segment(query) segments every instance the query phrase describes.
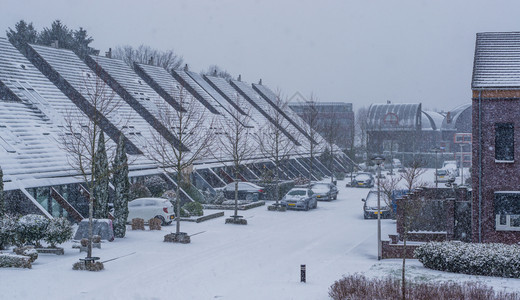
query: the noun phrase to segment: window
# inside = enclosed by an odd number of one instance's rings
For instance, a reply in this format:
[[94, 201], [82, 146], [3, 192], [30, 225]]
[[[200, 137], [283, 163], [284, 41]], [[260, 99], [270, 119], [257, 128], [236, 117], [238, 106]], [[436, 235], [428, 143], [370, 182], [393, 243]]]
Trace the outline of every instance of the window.
[[520, 231], [520, 191], [515, 191], [511, 192], [495, 192], [494, 206], [496, 226], [496, 230], [505, 231]]
[[495, 123], [495, 160], [502, 161], [514, 161], [514, 123]]

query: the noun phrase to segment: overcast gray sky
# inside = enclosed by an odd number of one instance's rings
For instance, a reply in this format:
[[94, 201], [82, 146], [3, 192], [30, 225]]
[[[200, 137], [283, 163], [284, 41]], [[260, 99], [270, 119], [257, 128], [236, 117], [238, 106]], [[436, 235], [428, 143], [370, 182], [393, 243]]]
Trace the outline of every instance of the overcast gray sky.
[[128, 44], [134, 46], [144, 44], [164, 50], [173, 49], [183, 55], [191, 70], [200, 71], [215, 63], [235, 75], [242, 74], [243, 80], [256, 83], [260, 77], [272, 89], [280, 88], [288, 97], [298, 91], [307, 96], [312, 92], [322, 101], [341, 101], [354, 103], [354, 109], [377, 102], [422, 102], [424, 108], [446, 110], [471, 101], [470, 86], [476, 33], [486, 31], [520, 31], [520, 0], [503, 0], [485, 1], [429, 0], [289, 1], [215, 0], [187, 1], [83, 0], [1, 0], [0, 27], [4, 32], [21, 19], [32, 22], [38, 30], [50, 26], [53, 20], [59, 19], [70, 28], [84, 27], [95, 40], [91, 45], [103, 53], [110, 47]]

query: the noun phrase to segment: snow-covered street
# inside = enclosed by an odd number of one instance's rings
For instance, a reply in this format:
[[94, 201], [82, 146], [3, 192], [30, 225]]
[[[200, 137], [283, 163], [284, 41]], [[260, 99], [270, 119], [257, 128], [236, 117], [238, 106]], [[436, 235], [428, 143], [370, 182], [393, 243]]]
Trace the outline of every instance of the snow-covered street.
[[[64, 244], [66, 251], [64, 257], [42, 253], [31, 269], [3, 269], [0, 273], [0, 293], [4, 299], [328, 299], [328, 287], [344, 274], [358, 272], [373, 276], [399, 275], [400, 260], [377, 261], [376, 234], [377, 220], [363, 220], [361, 197], [365, 197], [368, 189], [346, 188], [343, 181], [338, 183], [340, 190], [338, 200], [330, 202], [319, 202], [318, 209], [307, 211], [269, 212], [265, 206], [240, 212], [250, 223], [246, 226], [224, 224], [224, 217], [200, 223], [182, 222], [181, 229], [191, 234], [203, 232], [192, 237], [192, 243], [187, 245], [164, 243], [163, 236], [173, 230], [174, 226], [163, 227], [163, 231], [127, 231], [126, 238], [103, 244], [101, 249], [94, 249], [94, 255], [105, 261], [118, 257], [125, 256], [105, 263], [105, 270], [100, 272], [72, 271], [72, 264], [86, 255], [72, 248], [70, 243]], [[424, 269], [418, 261], [410, 260], [410, 275], [431, 280], [478, 280], [500, 289], [507, 287], [513, 290], [520, 290], [518, 280], [449, 274]], [[395, 230], [395, 220], [383, 220], [383, 238]], [[305, 264], [307, 268], [307, 283], [300, 283], [300, 264]], [[226, 210], [226, 216], [233, 212]]]
[[[67, 244], [65, 256], [41, 254], [31, 270], [11, 269], [2, 269], [0, 293], [12, 299], [46, 298], [73, 299], [190, 299], [328, 299], [327, 292], [329, 286], [347, 272], [364, 272], [377, 262], [376, 237], [376, 220], [363, 220], [361, 198], [366, 195], [367, 190], [346, 188], [341, 181], [338, 200], [330, 202], [319, 202], [318, 209], [309, 211], [268, 212], [265, 206], [246, 211], [240, 212], [249, 222], [248, 226], [224, 225], [224, 217], [200, 223], [183, 222], [181, 229], [191, 234], [205, 232], [192, 237], [192, 243], [187, 245], [163, 243], [163, 236], [174, 228], [174, 226], [163, 227], [161, 232], [152, 231], [138, 232], [128, 230], [126, 238], [103, 244], [101, 250], [95, 249], [93, 254], [103, 261], [136, 252], [129, 256], [105, 263], [105, 270], [98, 273], [72, 271], [72, 264], [85, 255]], [[300, 264], [307, 264], [307, 283], [300, 283]], [[394, 221], [384, 219], [383, 226], [392, 230]], [[226, 215], [233, 213], [226, 210]]]

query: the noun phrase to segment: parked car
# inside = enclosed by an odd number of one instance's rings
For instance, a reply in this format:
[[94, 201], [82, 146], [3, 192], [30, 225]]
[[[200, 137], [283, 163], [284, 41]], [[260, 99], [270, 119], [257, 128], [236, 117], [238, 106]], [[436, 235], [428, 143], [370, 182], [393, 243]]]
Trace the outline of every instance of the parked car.
[[337, 199], [338, 191], [337, 187], [333, 184], [329, 183], [315, 183], [311, 185], [311, 189], [316, 196], [317, 200], [328, 200], [328, 201]]
[[128, 202], [128, 208], [129, 212], [127, 222], [131, 222], [132, 219], [137, 218], [141, 218], [147, 221], [153, 218], [161, 219], [162, 225], [167, 225], [172, 223], [175, 218], [174, 212], [174, 208], [171, 202], [166, 199], [162, 198], [138, 198]]
[[316, 197], [311, 189], [303, 188], [293, 188], [283, 197], [280, 203], [284, 206], [289, 209], [299, 209], [308, 210], [312, 208], [317, 208], [317, 202]]
[[445, 169], [437, 169], [435, 175], [435, 182], [451, 182], [455, 180], [455, 176]]
[[[459, 175], [459, 169], [455, 161], [445, 161], [442, 169], [444, 169], [451, 173], [454, 177], [460, 176]], [[448, 162], [450, 163], [447, 163]]]
[[354, 178], [351, 183], [350, 185], [353, 187], [365, 187], [370, 188], [374, 186], [374, 177], [372, 174], [368, 173], [358, 173]]
[[[377, 197], [378, 191], [369, 191], [366, 197], [361, 200], [364, 202], [363, 208], [364, 212], [364, 219], [377, 218], [378, 212], [378, 201]], [[381, 194], [380, 202], [380, 206], [381, 218], [391, 218], [391, 207], [387, 205], [383, 198], [383, 195]]]
[[[238, 182], [238, 199], [243, 200], [250, 200], [255, 201], [264, 199], [265, 193], [264, 188], [255, 184], [248, 182]], [[235, 182], [233, 182], [222, 188], [224, 195], [226, 199], [235, 199]]]

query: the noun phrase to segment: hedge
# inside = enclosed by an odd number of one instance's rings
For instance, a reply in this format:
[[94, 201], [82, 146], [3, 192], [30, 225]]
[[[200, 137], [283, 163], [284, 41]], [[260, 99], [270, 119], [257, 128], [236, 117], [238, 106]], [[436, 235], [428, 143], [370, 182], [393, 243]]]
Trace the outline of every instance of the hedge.
[[9, 254], [5, 253], [0, 253], [0, 268], [6, 268], [10, 267], [21, 268], [31, 268], [31, 264], [30, 259], [28, 256], [18, 255]]
[[414, 254], [425, 267], [436, 270], [476, 275], [492, 276], [514, 278], [520, 278], [520, 246], [494, 243], [483, 244], [456, 242], [452, 241], [450, 242], [431, 242], [420, 246], [415, 250]]

